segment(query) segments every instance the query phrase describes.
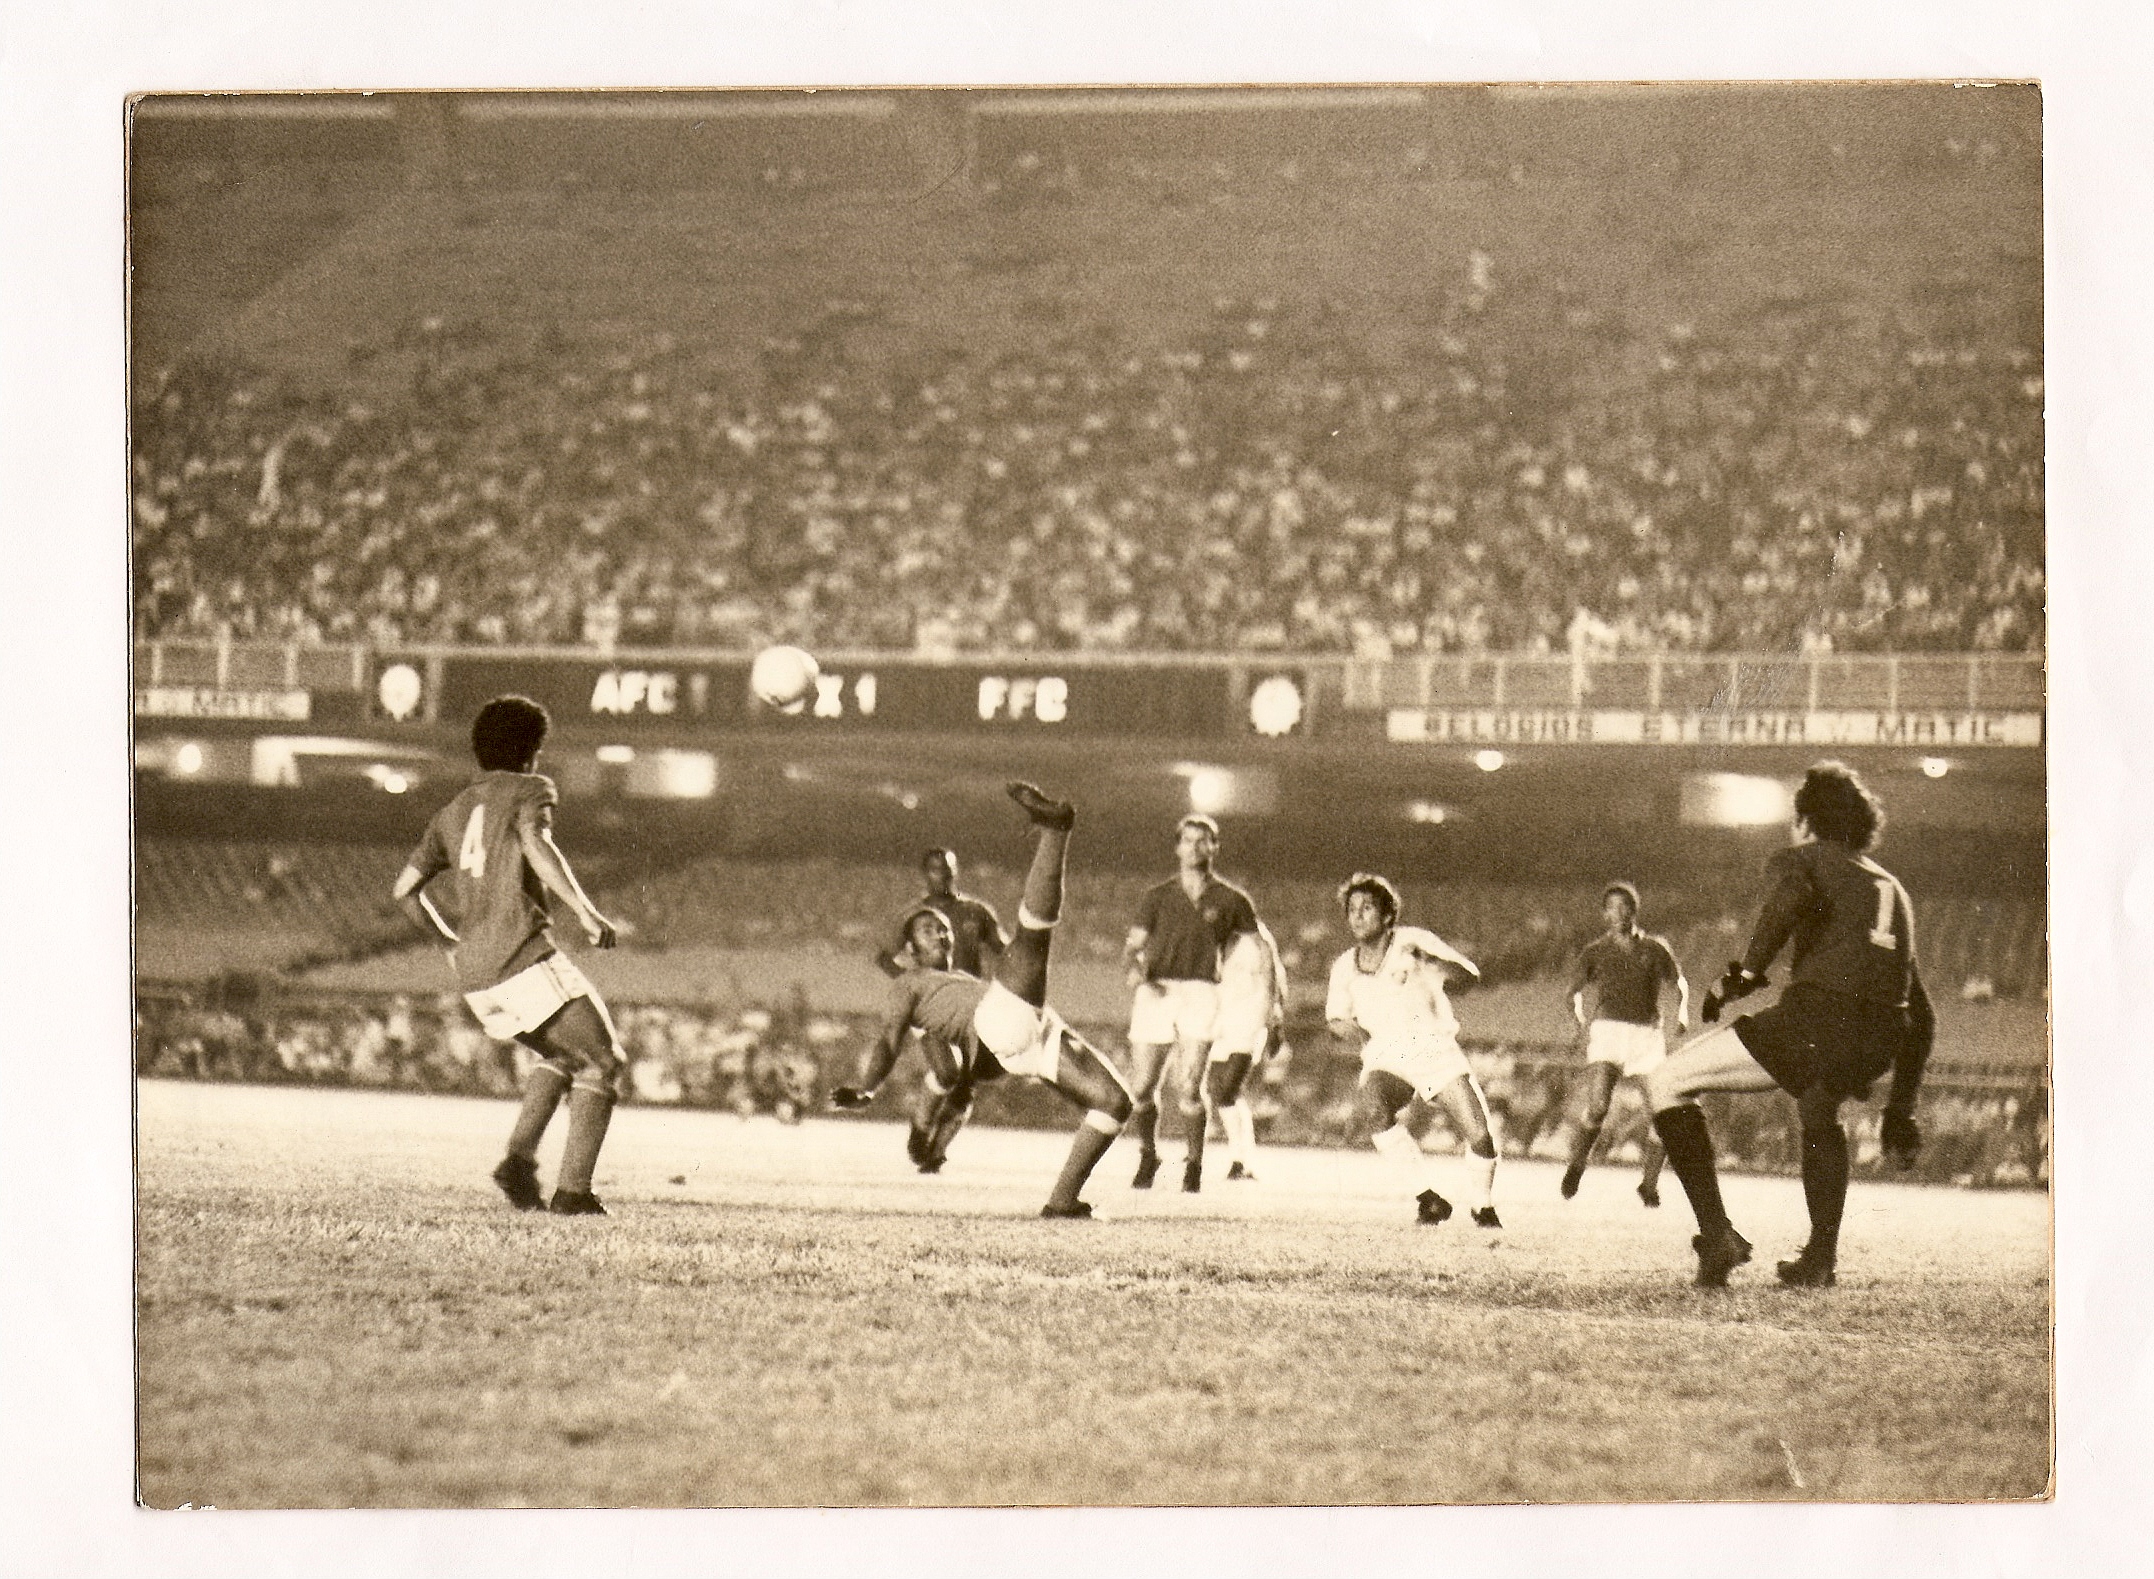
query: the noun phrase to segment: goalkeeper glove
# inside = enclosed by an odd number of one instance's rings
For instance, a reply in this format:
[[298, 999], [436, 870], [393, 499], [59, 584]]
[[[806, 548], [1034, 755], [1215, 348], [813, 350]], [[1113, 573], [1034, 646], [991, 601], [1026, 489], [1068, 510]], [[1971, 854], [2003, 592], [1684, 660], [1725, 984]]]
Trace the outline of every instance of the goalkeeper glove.
[[1706, 1023], [1717, 1023], [1723, 1009], [1726, 1005], [1750, 994], [1767, 983], [1764, 975], [1750, 973], [1739, 961], [1730, 963], [1720, 980], [1707, 994], [1701, 1007], [1701, 1020]]
[[1919, 1128], [1911, 1114], [1887, 1107], [1883, 1115], [1880, 1135], [1882, 1149], [1896, 1170], [1905, 1171], [1912, 1167], [1922, 1142]]
[[835, 1088], [831, 1095], [831, 1104], [833, 1108], [844, 1110], [860, 1109], [870, 1105], [875, 1094], [856, 1086], [846, 1085]]

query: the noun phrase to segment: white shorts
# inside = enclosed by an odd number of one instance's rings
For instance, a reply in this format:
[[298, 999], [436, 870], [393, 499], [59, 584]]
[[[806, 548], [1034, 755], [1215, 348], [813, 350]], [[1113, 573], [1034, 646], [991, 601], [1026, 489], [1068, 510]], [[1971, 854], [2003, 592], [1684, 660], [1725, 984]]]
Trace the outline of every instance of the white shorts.
[[1589, 1063], [1599, 1062], [1616, 1065], [1624, 1076], [1641, 1078], [1661, 1064], [1667, 1056], [1665, 1036], [1658, 1027], [1597, 1018], [1589, 1025], [1586, 1058]]
[[1423, 1101], [1433, 1101], [1439, 1093], [1463, 1076], [1471, 1076], [1471, 1066], [1455, 1038], [1425, 1038], [1408, 1041], [1368, 1042], [1362, 1050], [1362, 1072], [1382, 1071], [1406, 1082]]
[[564, 955], [555, 952], [492, 987], [464, 994], [465, 1000], [487, 1033], [499, 1041], [510, 1041], [547, 1023], [561, 1008], [578, 997], [590, 997], [603, 1019], [607, 1017], [603, 1003], [578, 967]]
[[1209, 1061], [1214, 1063], [1238, 1056], [1261, 1057], [1271, 1029], [1270, 1005], [1266, 1002], [1251, 1003], [1228, 1000], [1221, 1003], [1209, 1052]]
[[983, 1046], [1010, 1075], [1053, 1081], [1059, 1072], [1062, 1035], [1066, 1027], [1062, 1018], [1053, 1008], [1035, 1008], [998, 981], [991, 982], [974, 1014], [973, 1027]]
[[1219, 991], [1216, 983], [1197, 979], [1181, 979], [1143, 983], [1135, 990], [1128, 1038], [1134, 1044], [1159, 1045], [1173, 1044], [1200, 1045], [1211, 1042], [1219, 1016]]

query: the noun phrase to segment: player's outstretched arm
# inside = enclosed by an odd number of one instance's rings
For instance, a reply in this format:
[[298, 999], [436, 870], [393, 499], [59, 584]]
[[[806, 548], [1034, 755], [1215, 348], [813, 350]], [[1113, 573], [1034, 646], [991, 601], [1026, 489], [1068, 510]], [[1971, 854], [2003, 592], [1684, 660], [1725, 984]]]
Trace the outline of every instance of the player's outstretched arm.
[[831, 1099], [832, 1106], [841, 1109], [864, 1108], [870, 1104], [895, 1065], [907, 1026], [902, 1022], [893, 1021], [884, 1028], [864, 1059], [854, 1082], [834, 1088]]
[[415, 866], [407, 865], [400, 874], [391, 894], [399, 908], [419, 929], [432, 935], [446, 947], [453, 948], [461, 941], [422, 892], [428, 876]]
[[1678, 966], [1674, 982], [1677, 998], [1675, 1029], [1679, 1035], [1687, 1032], [1689, 1024], [1690, 1002], [1690, 990], [1686, 974]]
[[519, 840], [524, 856], [545, 887], [568, 905], [594, 947], [613, 948], [617, 940], [616, 928], [590, 901], [554, 841], [549, 827], [534, 819], [518, 826]]

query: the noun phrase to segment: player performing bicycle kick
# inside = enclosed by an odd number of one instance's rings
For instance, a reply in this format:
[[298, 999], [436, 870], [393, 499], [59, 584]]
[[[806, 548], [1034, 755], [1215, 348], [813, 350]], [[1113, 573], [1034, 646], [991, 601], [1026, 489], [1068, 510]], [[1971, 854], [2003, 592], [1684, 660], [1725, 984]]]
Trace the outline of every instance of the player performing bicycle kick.
[[1132, 1096], [1118, 1071], [1045, 1003], [1051, 935], [1061, 913], [1067, 844], [1076, 813], [1069, 803], [1050, 798], [1032, 784], [1014, 781], [1006, 790], [1032, 823], [1036, 840], [1022, 890], [1014, 936], [987, 981], [951, 970], [948, 921], [931, 909], [919, 909], [906, 923], [913, 961], [893, 983], [892, 1012], [853, 1086], [841, 1086], [831, 1096], [834, 1107], [853, 1109], [867, 1106], [895, 1063], [909, 1030], [917, 1027], [959, 1049], [977, 1080], [1009, 1074], [1046, 1083], [1086, 1111], [1041, 1217], [1087, 1219], [1093, 1208], [1078, 1197], [1091, 1172], [1132, 1113]]

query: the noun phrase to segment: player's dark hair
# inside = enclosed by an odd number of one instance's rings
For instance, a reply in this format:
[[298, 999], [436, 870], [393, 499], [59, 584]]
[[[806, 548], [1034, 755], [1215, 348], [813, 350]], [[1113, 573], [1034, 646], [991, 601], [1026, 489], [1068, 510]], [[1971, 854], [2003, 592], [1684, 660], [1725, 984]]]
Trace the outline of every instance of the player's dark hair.
[[924, 871], [939, 858], [949, 870], [956, 871], [958, 863], [958, 858], [953, 850], [941, 847], [931, 847], [923, 852], [919, 862], [920, 868]]
[[481, 769], [508, 771], [526, 771], [544, 743], [550, 728], [550, 718], [543, 706], [522, 695], [506, 695], [492, 699], [481, 708], [472, 726], [472, 750]]
[[1339, 890], [1337, 897], [1342, 911], [1356, 892], [1369, 895], [1385, 913], [1387, 925], [1396, 924], [1402, 909], [1402, 901], [1398, 891], [1388, 879], [1380, 875], [1366, 872], [1355, 872]]
[[1176, 836], [1178, 841], [1182, 831], [1193, 826], [1201, 828], [1209, 833], [1216, 845], [1220, 840], [1220, 827], [1216, 820], [1208, 815], [1194, 812], [1181, 817], [1176, 826]]
[[955, 935], [947, 917], [934, 907], [925, 905], [914, 908], [906, 917], [901, 934], [909, 946], [911, 941], [914, 927], [922, 918], [932, 918], [937, 924], [942, 933], [954, 943]]
[[1604, 889], [1602, 895], [1603, 905], [1608, 897], [1620, 895], [1627, 901], [1632, 919], [1636, 919], [1641, 909], [1640, 897], [1637, 889], [1627, 881], [1616, 881], [1608, 884]]
[[1851, 767], [1837, 761], [1827, 761], [1811, 766], [1794, 798], [1794, 809], [1819, 839], [1841, 844], [1854, 851], [1866, 850], [1874, 843], [1884, 824], [1883, 808]]

